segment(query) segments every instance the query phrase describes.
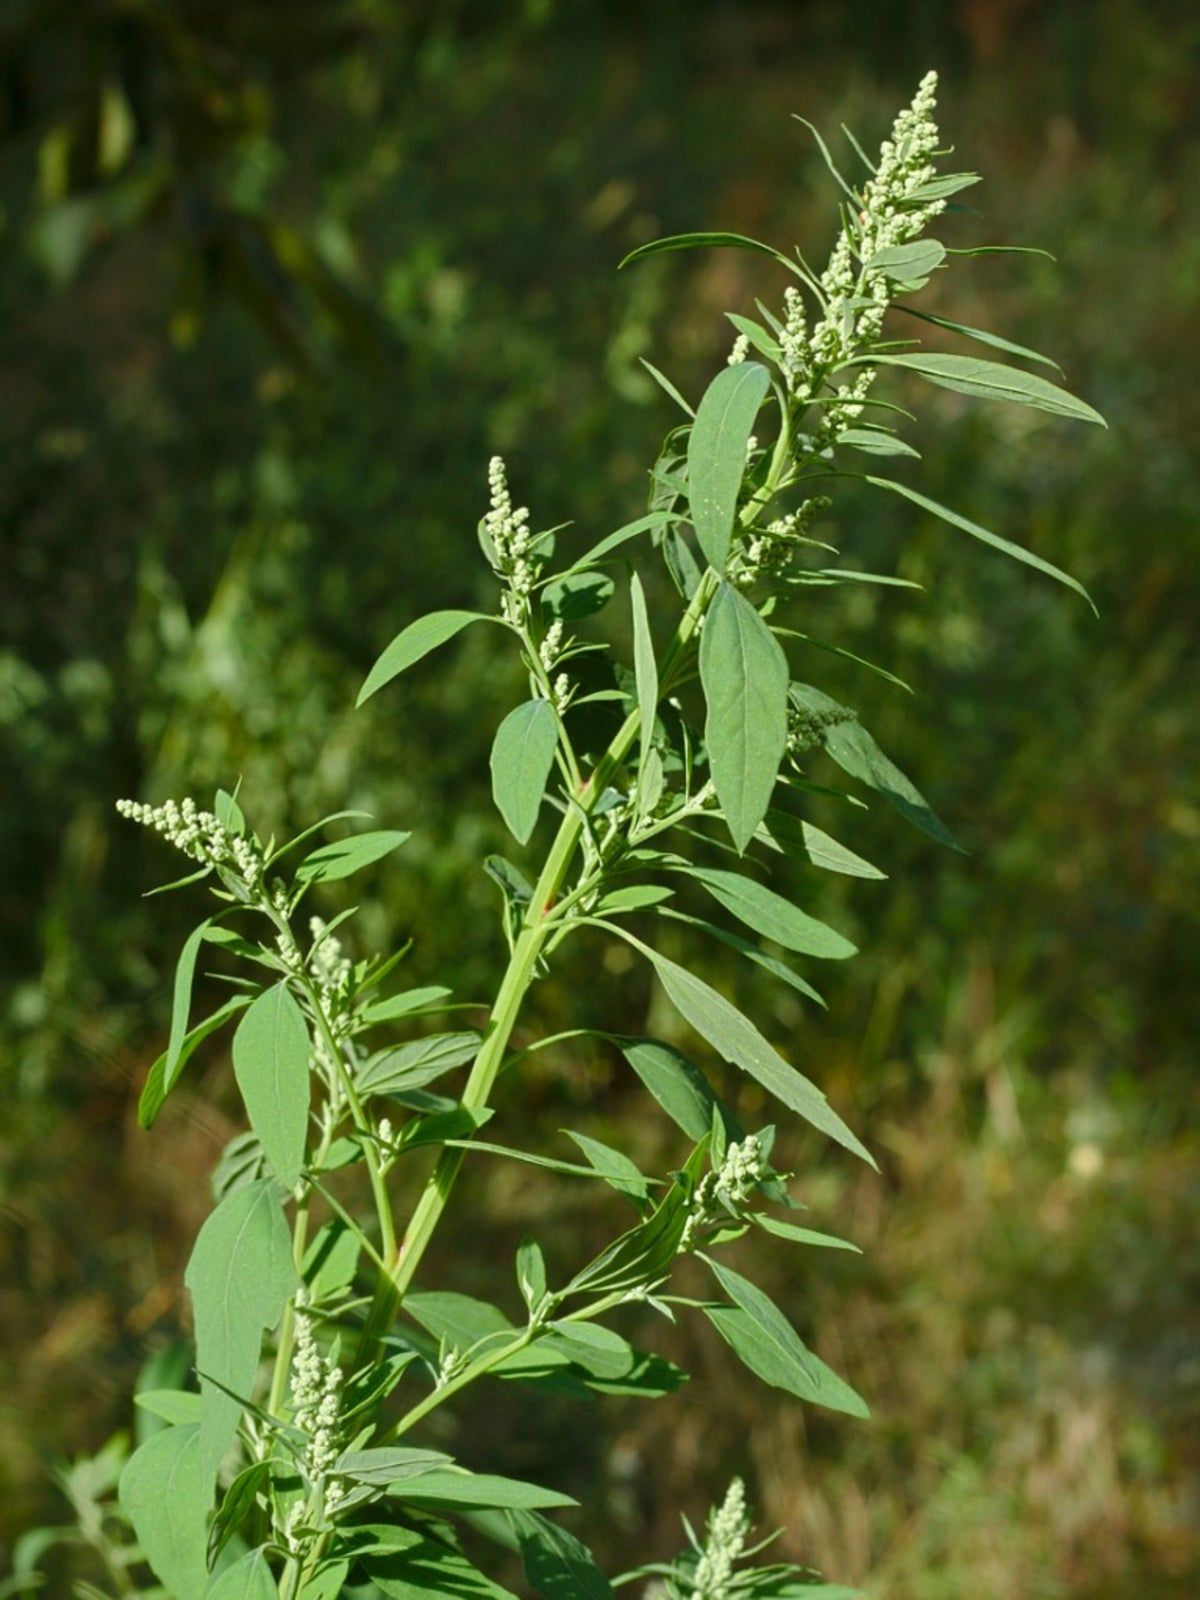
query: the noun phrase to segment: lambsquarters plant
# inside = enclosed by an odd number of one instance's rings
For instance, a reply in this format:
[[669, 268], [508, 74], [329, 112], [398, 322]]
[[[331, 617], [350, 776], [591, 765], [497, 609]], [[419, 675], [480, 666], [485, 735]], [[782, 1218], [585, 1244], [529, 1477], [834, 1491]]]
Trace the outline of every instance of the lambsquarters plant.
[[[694, 405], [655, 372], [681, 414], [652, 467], [646, 512], [580, 553], [515, 505], [503, 461], [493, 458], [478, 542], [498, 588], [495, 612], [441, 611], [409, 623], [381, 655], [359, 695], [365, 701], [471, 625], [486, 627], [522, 660], [526, 694], [497, 727], [490, 759], [494, 802], [523, 857], [483, 862], [502, 894], [506, 961], [480, 1031], [457, 1025], [450, 986], [398, 986], [399, 955], [345, 954], [348, 912], [328, 923], [309, 913], [311, 889], [364, 870], [404, 843], [407, 833], [377, 830], [317, 844], [328, 819], [284, 844], [260, 838], [236, 797], [119, 806], [183, 855], [213, 904], [178, 958], [170, 1039], [141, 1093], [141, 1121], [148, 1128], [200, 1045], [227, 1025], [247, 1121], [214, 1172], [215, 1202], [185, 1269], [194, 1318], [196, 1387], [145, 1389], [136, 1402], [160, 1424], [123, 1464], [118, 1450], [92, 1463], [87, 1492], [67, 1473], [100, 1574], [78, 1593], [166, 1595], [175, 1600], [329, 1600], [336, 1595], [502, 1597], [487, 1556], [519, 1550], [529, 1585], [549, 1600], [596, 1600], [631, 1582], [675, 1599], [844, 1594], [805, 1568], [762, 1563], [739, 1482], [675, 1561], [612, 1576], [570, 1530], [569, 1497], [550, 1487], [467, 1469], [432, 1444], [425, 1425], [438, 1408], [486, 1404], [485, 1380], [664, 1397], [683, 1377], [669, 1362], [628, 1344], [609, 1317], [634, 1302], [667, 1318], [699, 1315], [758, 1378], [798, 1400], [863, 1417], [859, 1395], [807, 1349], [783, 1314], [738, 1267], [737, 1240], [755, 1228], [790, 1248], [839, 1243], [797, 1224], [785, 1174], [772, 1167], [772, 1127], [743, 1127], [691, 1057], [719, 1057], [857, 1159], [873, 1158], [827, 1098], [721, 993], [656, 947], [656, 926], [719, 940], [807, 997], [816, 991], [776, 950], [810, 963], [852, 956], [850, 941], [769, 887], [772, 863], [789, 856], [857, 878], [882, 874], [803, 816], [815, 751], [937, 840], [948, 840], [940, 820], [848, 708], [792, 672], [805, 655], [808, 611], [831, 585], [902, 583], [842, 565], [830, 540], [838, 482], [852, 477], [1078, 590], [1067, 575], [892, 476], [918, 455], [899, 433], [909, 415], [880, 393], [893, 373], [917, 375], [948, 390], [1098, 424], [1096, 411], [1027, 367], [1038, 354], [909, 304], [952, 257], [978, 254], [931, 237], [975, 173], [939, 173], [932, 73], [871, 162], [855, 141], [856, 177], [843, 177], [817, 138], [840, 195], [840, 227], [826, 268], [731, 233], [660, 239], [628, 259], [701, 246], [741, 247], [772, 259], [784, 280], [779, 302], [729, 316], [736, 335], [728, 360]], [[509, 1147], [502, 1132], [531, 1045], [512, 1038], [531, 989], [576, 935], [621, 941], [650, 966], [695, 1047], [614, 1035], [582, 1007], [578, 1027], [606, 1039], [682, 1137], [676, 1170], [646, 1175], [623, 1152], [576, 1133], [571, 1160]], [[464, 1164], [486, 1153], [613, 1188], [613, 1240], [553, 1279], [536, 1238], [521, 1243], [504, 1307], [426, 1286], [425, 1263]], [[611, 602], [631, 621], [632, 661], [607, 654], [607, 688], [579, 624]], [[196, 1023], [189, 1013], [196, 964], [216, 951], [241, 963], [227, 1002]], [[989, 349], [988, 356], [926, 351], [909, 335], [927, 325]], [[641, 572], [661, 561], [678, 599], [652, 617]], [[701, 1301], [676, 1292], [676, 1264], [687, 1255], [704, 1264], [710, 1289]], [[606, 748], [587, 741], [596, 700], [617, 709]], [[18, 1554], [18, 1585], [52, 1536], [40, 1532]], [[365, 1215], [345, 1204], [347, 1168], [361, 1170]]]

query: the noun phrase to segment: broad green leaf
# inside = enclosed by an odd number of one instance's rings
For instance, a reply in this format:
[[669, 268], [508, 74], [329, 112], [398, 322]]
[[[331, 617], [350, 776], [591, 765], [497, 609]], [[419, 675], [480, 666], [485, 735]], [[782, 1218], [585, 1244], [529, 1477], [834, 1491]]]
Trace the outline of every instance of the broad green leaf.
[[427, 1506], [441, 1505], [512, 1510], [530, 1510], [572, 1506], [578, 1503], [570, 1496], [523, 1481], [491, 1474], [477, 1474], [458, 1469], [434, 1469], [389, 1485], [389, 1493], [404, 1500]]
[[174, 982], [170, 1031], [163, 1072], [163, 1095], [169, 1094], [180, 1068], [190, 1009], [192, 988], [199, 951], [213, 919], [206, 919], [187, 938], [178, 959]]
[[672, 235], [641, 245], [625, 256], [620, 264], [620, 268], [654, 255], [696, 249], [729, 247], [750, 251], [768, 256], [797, 276], [801, 276], [795, 263], [773, 247], [752, 238], [725, 231], [705, 231]]
[[214, 1579], [205, 1600], [278, 1600], [278, 1589], [267, 1559], [267, 1548], [263, 1546], [248, 1553]]
[[865, 480], [875, 486], [899, 495], [935, 516], [1017, 561], [1051, 577], [1075, 591], [1096, 611], [1095, 605], [1087, 591], [1077, 580], [1043, 559], [980, 526], [912, 489], [893, 481], [867, 475]]
[[245, 817], [234, 795], [219, 787], [215, 795], [213, 810], [219, 822], [229, 832], [241, 835], [246, 833], [246, 822]]
[[390, 1600], [516, 1600], [516, 1596], [484, 1575], [457, 1550], [433, 1535], [398, 1528], [389, 1531], [389, 1553], [367, 1557], [365, 1564], [372, 1583]]
[[574, 622], [596, 613], [606, 605], [615, 591], [614, 581], [607, 574], [595, 571], [574, 570], [570, 574], [551, 580], [542, 591], [541, 600], [544, 614], [550, 619]]
[[369, 1025], [395, 1020], [426, 1008], [434, 1008], [451, 995], [452, 990], [439, 986], [423, 986], [370, 1004], [361, 1012], [361, 1020]]
[[538, 699], [526, 702], [509, 713], [498, 728], [490, 757], [493, 797], [504, 822], [519, 843], [527, 843], [535, 827], [553, 764], [557, 740], [557, 718], [549, 701]]
[[449, 1071], [454, 1070], [470, 1062], [479, 1051], [481, 1036], [472, 1030], [431, 1035], [383, 1052], [364, 1067], [358, 1075], [358, 1087], [363, 1095], [390, 1095], [399, 1091], [420, 1087]]
[[148, 1564], [174, 1600], [202, 1600], [207, 1582], [206, 1555], [206, 1527], [212, 1477], [202, 1466], [199, 1426], [170, 1427], [152, 1435], [130, 1458], [120, 1477], [119, 1500], [130, 1521]]
[[206, 1019], [185, 1034], [176, 1058], [170, 1085], [166, 1081], [167, 1052], [160, 1055], [151, 1066], [138, 1103], [138, 1122], [143, 1129], [149, 1129], [156, 1119], [170, 1091], [179, 1080], [186, 1065], [200, 1044], [251, 1003], [249, 997], [237, 996], [228, 1001]]
[[551, 1323], [545, 1337], [545, 1343], [593, 1376], [614, 1379], [628, 1372], [635, 1362], [637, 1353], [629, 1343], [613, 1330], [592, 1321]]
[[263, 1331], [275, 1326], [298, 1283], [289, 1229], [283, 1213], [279, 1186], [272, 1177], [245, 1185], [228, 1194], [200, 1230], [185, 1273], [185, 1283], [192, 1297], [203, 1408], [200, 1427], [201, 1463], [208, 1482], [215, 1473], [238, 1423], [239, 1403], [208, 1379], [213, 1379], [236, 1395], [249, 1395], [255, 1381]]
[[451, 1458], [442, 1452], [426, 1449], [396, 1446], [382, 1446], [344, 1452], [338, 1459], [335, 1472], [356, 1482], [375, 1486], [384, 1487], [451, 1464]]
[[[865, 879], [881, 880], [886, 878], [886, 874], [820, 829], [806, 821], [801, 821], [799, 826], [804, 849], [813, 865], [839, 874]], [[772, 818], [768, 814], [767, 825], [771, 825]], [[779, 836], [776, 831], [774, 835], [778, 840]]]
[[1099, 412], [1085, 402], [1049, 381], [1011, 366], [983, 358], [936, 352], [907, 354], [871, 354], [871, 364], [884, 364], [908, 369], [945, 388], [971, 396], [1007, 401], [1073, 419], [1108, 426]]
[[624, 931], [623, 936], [650, 960], [671, 1002], [683, 1017], [725, 1060], [747, 1072], [780, 1101], [844, 1147], [875, 1166], [869, 1152], [833, 1110], [820, 1090], [788, 1063], [775, 1050], [755, 1026], [734, 1005], [706, 983]]
[[148, 1412], [172, 1425], [179, 1426], [199, 1424], [201, 1409], [201, 1397], [199, 1392], [168, 1389], [141, 1390], [133, 1396], [134, 1403]]
[[710, 384], [700, 402], [688, 441], [688, 498], [697, 539], [708, 562], [718, 573], [724, 573], [732, 540], [738, 500], [745, 472], [747, 444], [755, 419], [769, 385], [769, 371], [758, 362], [745, 361], [721, 371]]
[[722, 583], [706, 615], [699, 651], [700, 672], [707, 708], [705, 735], [713, 783], [736, 848], [743, 853], [766, 811], [786, 745], [788, 666], [779, 642], [751, 604], [728, 583]]
[[381, 859], [406, 842], [411, 833], [395, 830], [383, 830], [361, 834], [320, 847], [305, 858], [296, 871], [297, 880], [306, 884], [342, 879]]
[[285, 980], [258, 996], [243, 1017], [234, 1036], [232, 1051], [234, 1070], [250, 1123], [280, 1181], [290, 1190], [298, 1183], [304, 1159], [310, 1099], [310, 1044], [307, 1023]]
[[671, 1118], [694, 1143], [702, 1140], [711, 1129], [713, 1110], [717, 1097], [698, 1068], [672, 1047], [654, 1040], [621, 1039], [617, 1041], [626, 1060], [652, 1095]]
[[463, 610], [446, 610], [432, 613], [417, 619], [392, 640], [374, 664], [361, 689], [356, 703], [359, 707], [379, 689], [427, 654], [452, 638], [476, 620], [493, 620], [482, 614]]
[[785, 1317], [763, 1291], [739, 1274], [711, 1258], [709, 1264], [720, 1283], [734, 1303], [734, 1307], [705, 1307], [706, 1313], [720, 1334], [748, 1367], [771, 1386], [786, 1390], [802, 1399], [858, 1417], [868, 1417], [870, 1412], [857, 1393], [808, 1350]]
[[511, 1333], [515, 1331], [512, 1323], [499, 1308], [491, 1304], [454, 1291], [420, 1291], [404, 1296], [403, 1309], [435, 1338], [460, 1351], [464, 1351], [481, 1340], [502, 1333]]
[[796, 908], [787, 900], [762, 884], [738, 874], [717, 869], [687, 866], [679, 870], [700, 883], [730, 913], [758, 933], [791, 951], [824, 959], [845, 959], [856, 953], [856, 947], [833, 929]]
[[336, 1600], [342, 1595], [351, 1564], [343, 1559], [326, 1559], [303, 1583], [296, 1600]]
[[527, 1582], [546, 1600], [611, 1600], [613, 1591], [587, 1547], [573, 1535], [535, 1513], [520, 1512], [510, 1514], [509, 1521], [518, 1542]]
[[658, 700], [658, 672], [644, 594], [640, 580], [635, 571], [630, 578], [633, 630], [635, 677], [640, 726], [640, 752], [639, 773], [644, 771], [653, 738]]
[[755, 1223], [769, 1233], [788, 1240], [813, 1246], [843, 1250], [861, 1254], [860, 1248], [855, 1244], [825, 1233], [809, 1229], [778, 1219], [766, 1213], [757, 1213], [754, 1217]]
[[901, 305], [900, 310], [927, 323], [952, 331], [993, 348], [1048, 366], [1061, 373], [1057, 363], [1033, 349], [1017, 344], [989, 331], [979, 329], [921, 310]]

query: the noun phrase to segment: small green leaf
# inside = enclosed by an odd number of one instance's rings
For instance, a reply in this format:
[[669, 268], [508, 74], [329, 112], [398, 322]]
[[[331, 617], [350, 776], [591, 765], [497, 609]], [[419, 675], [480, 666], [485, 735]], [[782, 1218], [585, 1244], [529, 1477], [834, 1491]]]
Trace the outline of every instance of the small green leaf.
[[857, 1245], [828, 1234], [809, 1229], [778, 1219], [766, 1213], [756, 1213], [753, 1219], [755, 1223], [769, 1233], [788, 1240], [812, 1246], [842, 1250], [862, 1254]]
[[769, 386], [769, 372], [760, 362], [744, 361], [717, 374], [702, 397], [688, 440], [688, 497], [696, 535], [704, 555], [715, 571], [723, 573], [729, 556], [739, 495], [745, 473], [748, 441], [756, 417]]
[[867, 475], [865, 480], [875, 486], [899, 495], [947, 523], [958, 528], [1021, 563], [1042, 572], [1075, 591], [1096, 611], [1094, 603], [1085, 588], [1076, 580], [1050, 563], [930, 499], [917, 491], [893, 481]]
[[517, 1539], [527, 1581], [546, 1600], [611, 1600], [613, 1591], [587, 1547], [572, 1535], [536, 1513], [520, 1512], [509, 1514], [509, 1522]]
[[707, 706], [705, 734], [713, 783], [736, 848], [743, 853], [767, 810], [787, 741], [788, 664], [775, 636], [751, 604], [728, 583], [722, 583], [706, 615], [699, 648], [700, 673]]
[[359, 707], [379, 689], [437, 647], [448, 641], [472, 623], [481, 620], [493, 620], [479, 613], [462, 610], [447, 610], [432, 613], [417, 619], [392, 640], [374, 664], [361, 689], [356, 703]]
[[921, 310], [906, 306], [896, 308], [912, 316], [928, 323], [959, 334], [991, 347], [1047, 366], [1062, 373], [1057, 363], [1033, 349], [1017, 344], [989, 331], [979, 329]]
[[672, 513], [657, 510], [634, 520], [602, 538], [558, 577], [565, 579], [593, 565], [624, 543], [646, 532], [658, 529], [678, 519]]
[[424, 986], [371, 1003], [362, 1010], [361, 1019], [364, 1024], [373, 1025], [406, 1017], [419, 1010], [436, 1007], [453, 993], [449, 988], [438, 986]]
[[717, 939], [824, 1009], [827, 1005], [820, 993], [792, 969], [754, 944], [730, 930], [667, 907], [662, 914], [688, 924]]
[[163, 1072], [163, 1095], [169, 1094], [180, 1068], [190, 1009], [192, 988], [199, 951], [213, 919], [207, 919], [192, 931], [185, 942], [177, 962], [173, 992], [171, 1025]]
[[200, 1044], [250, 1004], [249, 997], [238, 996], [231, 999], [185, 1035], [175, 1060], [174, 1072], [169, 1086], [166, 1080], [167, 1051], [159, 1056], [151, 1066], [138, 1103], [138, 1122], [143, 1129], [149, 1129], [155, 1121], [170, 1091], [179, 1080], [188, 1062]]
[[208, 1379], [214, 1379], [235, 1395], [248, 1395], [256, 1378], [263, 1331], [276, 1326], [288, 1299], [298, 1285], [289, 1229], [282, 1209], [280, 1188], [273, 1178], [250, 1183], [231, 1191], [201, 1227], [185, 1273], [185, 1283], [192, 1296], [203, 1407], [200, 1428], [201, 1464], [209, 1482], [217, 1469], [240, 1418], [239, 1403]]
[[636, 1201], [645, 1201], [649, 1196], [649, 1182], [634, 1162], [621, 1151], [588, 1136], [568, 1129], [563, 1131], [580, 1149], [597, 1174], [615, 1190]]
[[260, 995], [243, 1017], [234, 1036], [232, 1053], [235, 1076], [252, 1126], [278, 1178], [290, 1190], [298, 1183], [305, 1153], [310, 1097], [310, 1040], [305, 1019], [285, 979]]
[[751, 346], [770, 361], [777, 363], [781, 360], [782, 354], [780, 346], [776, 339], [752, 319], [735, 313], [726, 313], [727, 320], [733, 325], [737, 332], [745, 337]]
[[805, 848], [813, 865], [839, 874], [866, 879], [883, 880], [887, 875], [872, 864], [848, 849], [822, 830], [803, 820], [801, 827]]
[[535, 1311], [545, 1296], [547, 1288], [546, 1268], [542, 1251], [536, 1240], [527, 1237], [521, 1241], [516, 1254], [516, 1275], [522, 1297], [531, 1312]]
[[207, 1582], [206, 1555], [206, 1526], [212, 1476], [202, 1469], [199, 1426], [170, 1427], [155, 1433], [132, 1454], [121, 1475], [118, 1495], [149, 1565], [174, 1600], [202, 1600]]
[[946, 353], [922, 352], [896, 355], [872, 353], [870, 364], [885, 364], [911, 370], [942, 387], [974, 397], [1007, 401], [1076, 420], [1107, 426], [1099, 412], [1072, 394], [1046, 380], [1017, 368], [983, 358]]
[[134, 1403], [151, 1414], [174, 1426], [198, 1424], [201, 1412], [201, 1397], [198, 1392], [169, 1389], [142, 1390], [134, 1395]]
[[278, 1600], [278, 1589], [267, 1560], [267, 1547], [262, 1546], [245, 1555], [215, 1578], [206, 1595], [206, 1600]]
[[493, 797], [504, 822], [520, 844], [527, 843], [535, 827], [553, 764], [557, 742], [557, 718], [549, 701], [538, 699], [523, 703], [508, 714], [497, 730], [490, 758]]
[[758, 933], [791, 951], [824, 959], [845, 959], [856, 953], [856, 947], [833, 929], [796, 908], [788, 901], [765, 886], [738, 874], [717, 869], [687, 866], [678, 869], [700, 883], [730, 913]]
[[837, 437], [837, 444], [857, 449], [867, 454], [883, 456], [902, 456], [919, 460], [919, 452], [906, 442], [895, 435], [870, 426], [859, 426], [842, 430]]
[[946, 250], [941, 243], [932, 239], [920, 239], [909, 243], [887, 247], [877, 252], [867, 264], [869, 270], [883, 272], [897, 284], [910, 284], [926, 279], [945, 260]]
[[384, 830], [355, 835], [350, 838], [320, 847], [304, 859], [296, 871], [297, 880], [306, 884], [342, 879], [381, 859], [406, 842], [411, 833], [393, 830]]
[[735, 1305], [704, 1307], [710, 1321], [747, 1367], [768, 1384], [825, 1407], [859, 1417], [869, 1417], [869, 1410], [859, 1396], [839, 1377], [807, 1349], [785, 1317], [763, 1291], [736, 1272], [711, 1259], [708, 1263]]

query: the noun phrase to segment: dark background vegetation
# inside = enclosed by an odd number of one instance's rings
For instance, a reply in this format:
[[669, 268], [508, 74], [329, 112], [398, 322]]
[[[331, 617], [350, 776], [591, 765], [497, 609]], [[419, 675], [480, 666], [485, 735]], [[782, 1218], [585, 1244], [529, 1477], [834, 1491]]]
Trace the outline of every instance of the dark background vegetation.
[[[961, 239], [1044, 244], [1059, 257], [965, 261], [935, 286], [936, 308], [1050, 351], [1112, 425], [1107, 434], [924, 391], [920, 486], [1072, 570], [1098, 598], [1099, 623], [1072, 597], [902, 506], [838, 499], [845, 554], [928, 585], [826, 601], [813, 629], [892, 664], [918, 698], [814, 654], [813, 680], [852, 698], [970, 852], [953, 856], [873, 811], [843, 836], [892, 875], [884, 885], [795, 875], [785, 886], [857, 937], [865, 954], [825, 980], [827, 1016], [696, 953], [830, 1093], [881, 1156], [881, 1179], [789, 1128], [782, 1137], [815, 1223], [856, 1238], [864, 1257], [766, 1251], [756, 1268], [816, 1345], [871, 1401], [870, 1425], [800, 1408], [754, 1386], [701, 1329], [645, 1331], [698, 1379], [673, 1400], [577, 1411], [504, 1386], [452, 1441], [467, 1459], [562, 1483], [586, 1503], [578, 1524], [609, 1566], [675, 1549], [680, 1509], [695, 1517], [738, 1469], [792, 1553], [890, 1600], [1182, 1597], [1196, 1592], [1198, 1352], [1195, 1129], [1198, 533], [1197, 283], [1200, 270], [1199, 24], [1193, 7], [1134, 0], [876, 0], [871, 4], [536, 1], [512, 3], [29, 1], [6, 5], [0, 88], [0, 541], [2, 1223], [0, 1227], [0, 1533], [58, 1514], [45, 1466], [126, 1428], [137, 1367], [187, 1326], [180, 1276], [235, 1109], [219, 1050], [145, 1136], [135, 1126], [136, 1089], [164, 1036], [173, 953], [199, 912], [196, 898], [139, 899], [170, 867], [160, 847], [114, 817], [117, 795], [206, 794], [236, 778], [260, 832], [360, 805], [415, 839], [359, 892], [359, 948], [412, 935], [414, 977], [453, 972], [460, 994], [485, 996], [501, 955], [495, 903], [477, 862], [504, 841], [486, 800], [486, 749], [517, 681], [474, 633], [357, 716], [349, 709], [365, 669], [392, 633], [426, 607], [490, 600], [473, 539], [489, 452], [502, 450], [538, 525], [574, 519], [580, 545], [635, 514], [669, 407], [635, 362], [644, 353], [695, 394], [729, 345], [720, 313], [782, 285], [750, 256], [673, 257], [617, 275], [623, 253], [657, 232], [720, 225], [824, 253], [835, 197], [792, 111], [875, 143], [928, 64], [944, 75], [940, 119], [961, 160], [987, 176]], [[618, 1220], [607, 1202], [479, 1160], [429, 1271], [478, 1294], [509, 1297], [511, 1246], [528, 1229], [555, 1253]], [[587, 1051], [544, 1058], [506, 1092], [498, 1126], [546, 1141], [566, 1121], [666, 1166], [679, 1152], [610, 1059]], [[584, 1018], [671, 1028], [644, 974], [583, 941], [535, 998], [528, 1034]]]

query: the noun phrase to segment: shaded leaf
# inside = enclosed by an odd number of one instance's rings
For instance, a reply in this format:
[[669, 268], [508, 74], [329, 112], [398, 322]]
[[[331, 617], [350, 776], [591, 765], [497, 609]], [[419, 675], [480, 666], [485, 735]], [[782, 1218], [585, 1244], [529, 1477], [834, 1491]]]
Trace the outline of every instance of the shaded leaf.
[[241, 1020], [234, 1037], [232, 1052], [235, 1075], [252, 1127], [280, 1181], [290, 1190], [298, 1183], [305, 1153], [310, 1095], [309, 1061], [310, 1043], [306, 1019], [284, 980], [257, 997]]
[[571, 1534], [535, 1513], [520, 1512], [510, 1514], [509, 1521], [517, 1539], [527, 1581], [547, 1600], [611, 1600], [612, 1590], [587, 1547]]
[[451, 639], [473, 622], [495, 620], [478, 613], [462, 610], [443, 610], [418, 618], [391, 641], [372, 667], [359, 693], [356, 703], [359, 707], [379, 689], [434, 649]]

